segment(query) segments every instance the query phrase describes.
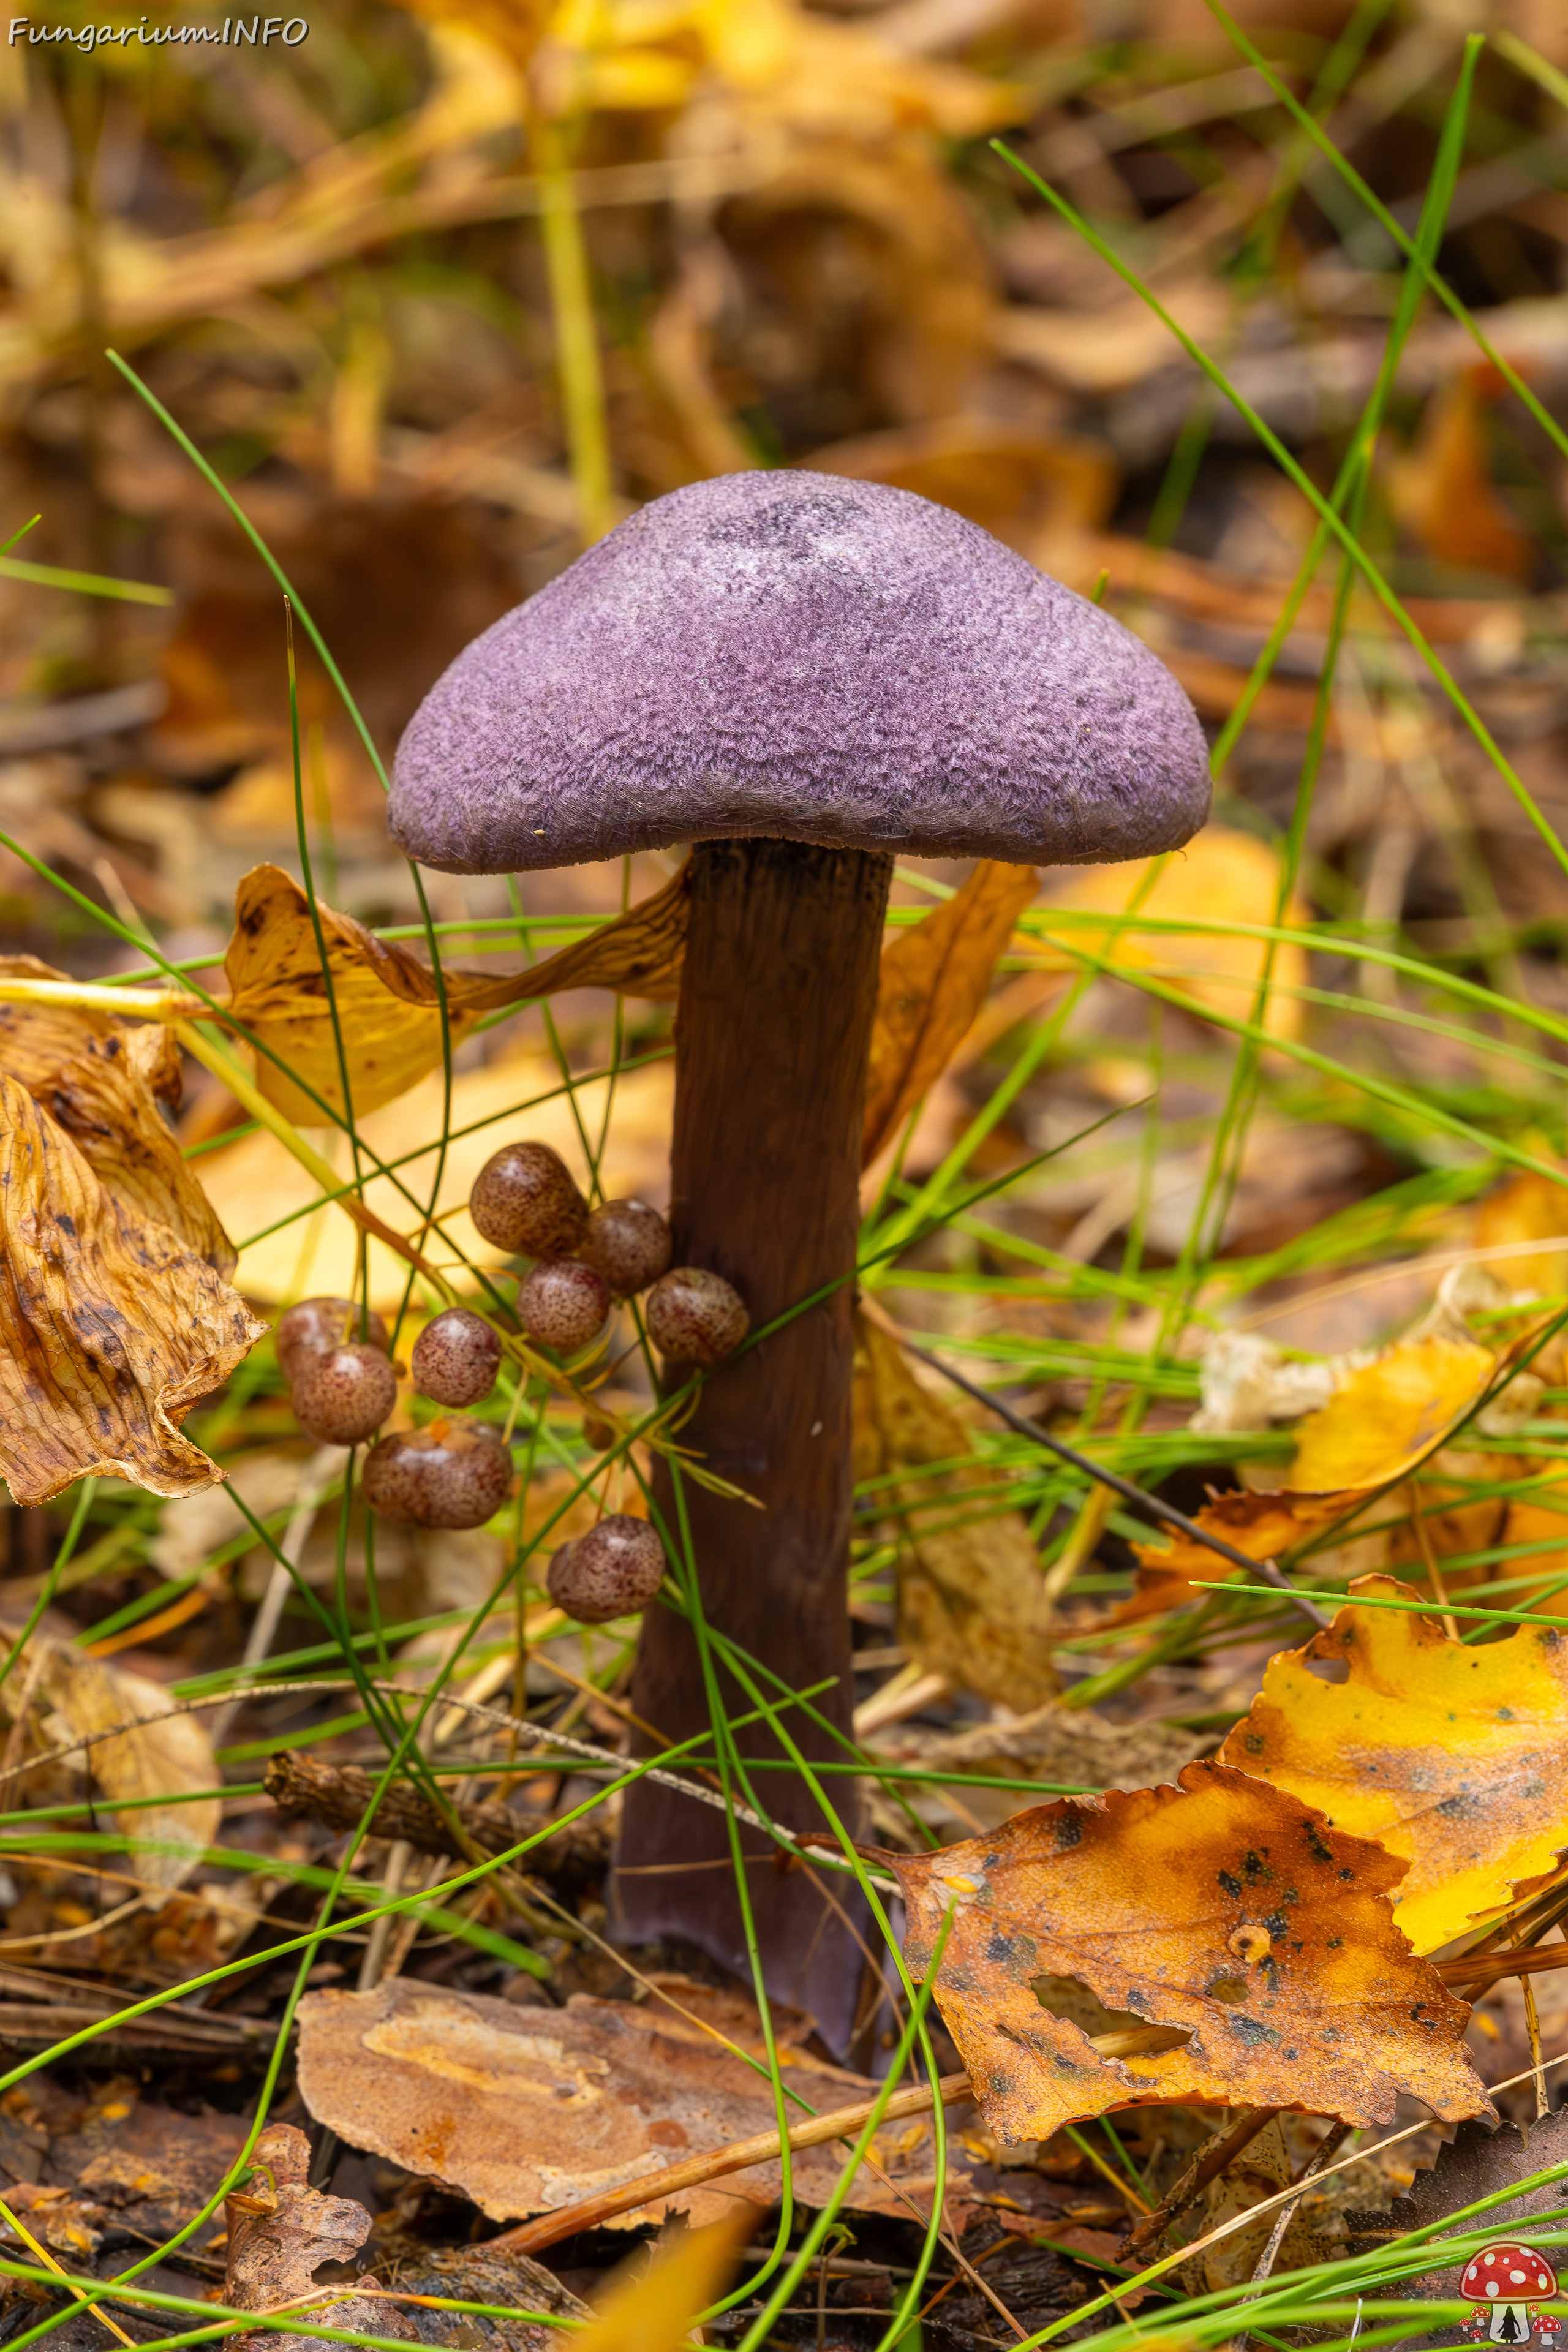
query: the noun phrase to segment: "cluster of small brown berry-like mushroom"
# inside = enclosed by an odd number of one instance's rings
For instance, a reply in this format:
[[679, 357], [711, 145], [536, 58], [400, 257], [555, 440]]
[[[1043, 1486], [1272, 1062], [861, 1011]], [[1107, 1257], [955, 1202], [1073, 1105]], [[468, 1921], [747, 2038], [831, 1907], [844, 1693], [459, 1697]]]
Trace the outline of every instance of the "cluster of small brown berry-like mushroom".
[[[648, 1336], [668, 1362], [712, 1368], [734, 1351], [750, 1328], [747, 1311], [733, 1286], [703, 1268], [670, 1269], [671, 1240], [663, 1216], [639, 1200], [614, 1200], [591, 1212], [561, 1157], [548, 1145], [526, 1141], [504, 1146], [483, 1167], [470, 1194], [470, 1213], [479, 1235], [493, 1246], [535, 1260], [518, 1293], [518, 1318], [531, 1341], [562, 1356], [575, 1356], [602, 1335], [615, 1304], [644, 1292]], [[276, 1327], [277, 1352], [301, 1429], [323, 1444], [355, 1445], [375, 1437], [365, 1459], [362, 1486], [367, 1507], [384, 1518], [432, 1528], [469, 1528], [484, 1524], [508, 1497], [512, 1477], [509, 1451], [486, 1423], [444, 1414], [422, 1427], [376, 1437], [396, 1405], [397, 1381], [384, 1323], [345, 1298], [315, 1297], [288, 1309]], [[552, 1599], [580, 1622], [603, 1622], [643, 1609], [659, 1587], [665, 1566], [662, 1545], [646, 1521], [617, 1512], [556, 1551], [547, 1580]], [[484, 1316], [455, 1305], [432, 1318], [414, 1344], [409, 1369], [417, 1391], [454, 1413], [481, 1402], [494, 1388], [504, 1348]]]
[[518, 1313], [524, 1330], [536, 1344], [570, 1356], [589, 1346], [602, 1332], [615, 1303], [646, 1292], [644, 1313], [649, 1339], [667, 1362], [713, 1368], [736, 1350], [749, 1328], [748, 1312], [734, 1287], [717, 1274], [697, 1267], [670, 1268], [671, 1241], [665, 1219], [638, 1200], [610, 1200], [591, 1212], [562, 1159], [548, 1144], [521, 1142], [505, 1146], [487, 1161], [471, 1192], [469, 1208], [475, 1228], [491, 1245], [536, 1261], [518, 1290]]
[[[301, 1430], [322, 1444], [353, 1446], [375, 1436], [395, 1408], [398, 1385], [384, 1324], [379, 1315], [342, 1297], [320, 1297], [300, 1302], [280, 1317], [275, 1335], [278, 1356]], [[441, 1417], [417, 1431], [395, 1433], [374, 1443], [365, 1459], [362, 1489], [368, 1507], [383, 1517], [429, 1528], [468, 1529], [486, 1522], [506, 1498], [511, 1485], [510, 1457], [493, 1432], [481, 1423]], [[458, 1406], [476, 1402], [492, 1388], [501, 1352], [500, 1340], [482, 1317], [454, 1307], [432, 1320], [414, 1346], [412, 1367], [416, 1384], [437, 1402]]]

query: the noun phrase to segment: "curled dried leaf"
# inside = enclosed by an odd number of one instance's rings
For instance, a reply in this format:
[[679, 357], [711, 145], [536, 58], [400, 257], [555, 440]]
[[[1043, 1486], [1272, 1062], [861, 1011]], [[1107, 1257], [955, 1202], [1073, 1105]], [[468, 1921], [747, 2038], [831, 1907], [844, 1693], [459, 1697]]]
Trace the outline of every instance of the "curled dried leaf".
[[[342, 1114], [342, 1073], [309, 898], [281, 868], [262, 864], [244, 877], [236, 893], [236, 927], [224, 961], [230, 988], [229, 1011], [279, 1061], [258, 1055], [258, 1084], [268, 1099], [297, 1123], [321, 1123], [323, 1114], [305, 1087]], [[363, 1115], [404, 1093], [442, 1061], [441, 997], [432, 970], [402, 945], [382, 941], [363, 924], [317, 901], [356, 1116]], [[649, 899], [526, 972], [499, 975], [442, 966], [448, 1023], [454, 1042], [463, 1036], [482, 1012], [529, 1002], [563, 988], [595, 986], [659, 1000], [676, 994], [685, 939], [688, 889], [682, 875]]]
[[[1368, 1497], [1365, 1490], [1308, 1494], [1243, 1491], [1220, 1495], [1197, 1511], [1194, 1523], [1259, 1562], [1275, 1559], [1340, 1519], [1350, 1517]], [[1210, 1584], [1241, 1573], [1222, 1557], [1183, 1531], [1172, 1528], [1166, 1540], [1131, 1546], [1139, 1563], [1135, 1592], [1115, 1611], [1111, 1623], [1130, 1623], [1202, 1597], [1189, 1579]]]
[[963, 1498], [997, 1484], [997, 1474], [973, 1460], [970, 1433], [944, 1400], [923, 1389], [896, 1339], [868, 1317], [857, 1318], [857, 1468], [861, 1476], [939, 1464], [952, 1465], [933, 1477], [913, 1477], [894, 1486], [888, 1499], [902, 1507], [898, 1585], [900, 1638], [923, 1666], [979, 1695], [1022, 1711], [1044, 1704], [1057, 1688], [1037, 1549], [1021, 1511], [1000, 1508], [979, 1515]]
[[[133, 1212], [167, 1226], [225, 1280], [234, 1273], [237, 1255], [206, 1196], [185, 1161], [162, 1108], [177, 1110], [182, 1095], [179, 1048], [166, 1028], [110, 1013], [62, 1006], [0, 1002], [0, 1066], [28, 1091], [74, 1142], [102, 1183]], [[63, 980], [68, 978], [29, 956], [0, 957], [0, 976]]]
[[[1568, 1841], [1568, 1642], [1552, 1627], [1523, 1625], [1507, 1639], [1478, 1646], [1452, 1640], [1421, 1613], [1351, 1605], [1304, 1647], [1275, 1656], [1247, 1717], [1228, 1735], [1222, 1759], [1322, 1810], [1337, 1829], [1376, 1841], [1409, 1868], [1393, 1893], [1396, 1923], [1418, 1951], [1433, 1951], [1509, 1898], [1514, 1885], [1551, 1869]], [[1373, 1576], [1352, 1585], [1352, 1595], [1419, 1599], [1393, 1579]], [[1345, 1680], [1327, 1683], [1311, 1669], [1321, 1660], [1342, 1664]]]
[[222, 1800], [210, 1796], [195, 1802], [197, 1792], [213, 1790], [219, 1778], [209, 1732], [195, 1716], [180, 1712], [162, 1685], [98, 1659], [39, 1630], [31, 1636], [11, 1676], [11, 1686], [25, 1691], [36, 1680], [69, 1735], [82, 1739], [87, 1769], [110, 1801], [139, 1801], [115, 1817], [125, 1836], [147, 1843], [127, 1865], [152, 1885], [173, 1888], [184, 1883], [222, 1826]]
[[[1321, 1815], [1278, 1789], [1215, 1763], [1194, 1763], [1173, 1787], [1066, 1801], [1017, 1814], [986, 1836], [921, 1855], [887, 1854], [909, 1905], [905, 1956], [914, 1976], [924, 1976], [947, 1912], [953, 1916], [934, 1995], [997, 2139], [1042, 2140], [1062, 2125], [1133, 2104], [1195, 2102], [1299, 2108], [1363, 2125], [1391, 2120], [1401, 2092], [1421, 2097], [1444, 2120], [1491, 2111], [1459, 2038], [1469, 2011], [1409, 1949], [1386, 1900], [1403, 1866], [1378, 1847], [1328, 1827]], [[1076, 1978], [1110, 2011], [1173, 2031], [1175, 2046], [1119, 2060], [1100, 2054], [1080, 2027], [1042, 2007], [1035, 1983], [1047, 1976]], [[1247, 1927], [1267, 1930], [1269, 1949], [1239, 1958], [1232, 1942]]]
[[[229, 2229], [225, 2300], [234, 2309], [261, 2313], [296, 2305], [312, 2326], [413, 2336], [415, 2332], [402, 2315], [354, 2294], [334, 2297], [316, 2289], [314, 2274], [318, 2266], [350, 2263], [370, 2232], [371, 2216], [358, 2201], [325, 2194], [307, 2185], [311, 2147], [303, 2132], [288, 2124], [272, 2124], [256, 2140], [250, 2185], [225, 2200]], [[313, 2339], [269, 2327], [225, 2338], [224, 2352], [308, 2352]], [[357, 2284], [376, 2286], [374, 2276]]]
[[107, 1188], [79, 1147], [15, 1078], [0, 1075], [0, 1468], [17, 1504], [45, 1503], [85, 1474], [115, 1475], [170, 1498], [190, 1494], [223, 1475], [179, 1428], [193, 1407], [217, 1389], [267, 1329], [218, 1273], [167, 1224], [150, 1218]]
[[875, 1024], [870, 1047], [862, 1157], [868, 1163], [892, 1137], [900, 1122], [943, 1071], [984, 1003], [997, 960], [1005, 949], [1018, 917], [1036, 893], [1037, 879], [1034, 867], [983, 860], [955, 895], [910, 929], [900, 931], [880, 958]]

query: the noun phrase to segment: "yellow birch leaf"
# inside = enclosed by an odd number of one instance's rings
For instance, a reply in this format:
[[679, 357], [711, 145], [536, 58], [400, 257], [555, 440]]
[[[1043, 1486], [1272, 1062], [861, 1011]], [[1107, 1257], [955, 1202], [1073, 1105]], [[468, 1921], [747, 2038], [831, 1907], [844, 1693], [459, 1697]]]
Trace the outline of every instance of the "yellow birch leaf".
[[268, 1327], [253, 1318], [242, 1298], [167, 1225], [148, 1218], [108, 1191], [74, 1141], [16, 1079], [0, 1074], [0, 1469], [17, 1504], [45, 1503], [85, 1474], [119, 1475], [165, 1497], [190, 1494], [223, 1475], [178, 1426], [195, 1404], [216, 1391]]
[[[236, 928], [225, 958], [231, 1015], [268, 1050], [257, 1055], [257, 1083], [266, 1097], [297, 1124], [322, 1123], [324, 1115], [305, 1087], [342, 1115], [342, 1090], [336, 1042], [307, 894], [282, 869], [264, 864], [244, 877], [236, 893]], [[400, 1096], [442, 1062], [439, 998], [433, 972], [405, 948], [382, 941], [364, 925], [317, 901], [356, 1118]], [[524, 973], [500, 974], [442, 967], [453, 1042], [464, 1035], [479, 1013], [536, 1000], [561, 989], [592, 985], [664, 1001], [676, 995], [685, 939], [689, 893], [683, 875], [630, 911]]]
[[686, 101], [698, 72], [693, 59], [646, 47], [627, 47], [584, 60], [581, 69], [583, 103], [597, 109], [628, 110], [679, 107]]
[[[1088, 867], [1076, 874], [1046, 910], [1047, 929], [1054, 910], [1112, 914], [1136, 905], [1137, 913], [1173, 922], [1270, 924], [1282, 870], [1277, 851], [1253, 836], [1211, 823], [1181, 852], [1169, 856], [1144, 896], [1137, 895], [1149, 868], [1147, 862]], [[1200, 1010], [1213, 1009], [1231, 1019], [1250, 1020], [1268, 948], [1263, 940], [1209, 932], [1111, 930], [1074, 923], [1060, 929], [1062, 949], [1107, 958], [1113, 969], [1157, 971]], [[1306, 983], [1309, 971], [1304, 950], [1289, 942], [1276, 945], [1264, 1028], [1270, 1036], [1292, 1039], [1300, 1033], [1303, 1007], [1289, 992]], [[1282, 920], [1285, 928], [1294, 928], [1307, 921], [1306, 909], [1292, 897]]]
[[997, 959], [1006, 948], [1018, 917], [1035, 894], [1038, 881], [1034, 867], [982, 860], [959, 892], [918, 924], [899, 933], [882, 954], [868, 1077], [862, 1163], [870, 1162], [944, 1068], [984, 1003]]
[[858, 1472], [868, 1475], [870, 1462], [885, 1472], [944, 1462], [960, 1465], [933, 1478], [910, 1478], [891, 1491], [904, 1509], [897, 1528], [903, 1539], [898, 1570], [900, 1638], [927, 1671], [940, 1672], [962, 1687], [1022, 1712], [1046, 1702], [1058, 1687], [1049, 1651], [1048, 1616], [1037, 1552], [1022, 1512], [1005, 1509], [982, 1517], [966, 1517], [963, 1497], [995, 1483], [998, 1474], [979, 1465], [962, 1466], [973, 1453], [968, 1431], [945, 1402], [922, 1389], [897, 1341], [867, 1318], [858, 1318]]
[[[934, 2000], [964, 2062], [991, 2132], [1004, 2143], [1043, 2139], [1064, 2124], [1133, 2105], [1195, 2102], [1301, 2109], [1363, 2125], [1391, 2120], [1400, 2094], [1415, 2094], [1443, 2119], [1492, 2112], [1460, 2039], [1468, 2011], [1405, 1943], [1386, 1901], [1404, 1868], [1379, 1846], [1333, 1828], [1283, 1789], [1214, 1762], [1184, 1766], [1176, 1786], [1064, 1801], [1017, 1813], [980, 1838], [922, 1854], [886, 1853], [909, 1906], [904, 1958], [916, 1979], [925, 1975], [945, 1916], [952, 1916]], [[1074, 1978], [1106, 2007], [1169, 2032], [1169, 2044], [1116, 2059], [1094, 2050], [1080, 2026], [1047, 2007], [1046, 1978]]]
[[1315, 1492], [1355, 1486], [1377, 1487], [1401, 1478], [1421, 1464], [1473, 1408], [1499, 1370], [1500, 1359], [1476, 1343], [1436, 1333], [1395, 1344], [1371, 1364], [1350, 1373], [1322, 1409], [1304, 1419], [1289, 1483], [1292, 1491]]
[[[1220, 1758], [1321, 1810], [1337, 1830], [1375, 1841], [1409, 1867], [1392, 1893], [1396, 1923], [1419, 1952], [1432, 1952], [1509, 1899], [1514, 1885], [1551, 1870], [1568, 1842], [1568, 1640], [1552, 1627], [1524, 1625], [1504, 1640], [1478, 1646], [1451, 1640], [1434, 1621], [1418, 1613], [1352, 1604], [1306, 1645], [1271, 1659], [1251, 1712], [1228, 1736]], [[1371, 1577], [1352, 1585], [1352, 1594], [1420, 1599], [1392, 1578]], [[1313, 1660], [1343, 1664], [1345, 1680], [1327, 1683], [1310, 1670]]]
[[[0, 1003], [0, 1066], [41, 1103], [55, 1124], [68, 1134], [94, 1172], [124, 1206], [167, 1227], [225, 1281], [233, 1274], [237, 1257], [211, 1204], [186, 1162], [160, 1106], [179, 1107], [182, 1066], [176, 1041], [162, 1025], [65, 1006]], [[0, 957], [0, 975], [63, 981], [69, 977], [28, 956]]]

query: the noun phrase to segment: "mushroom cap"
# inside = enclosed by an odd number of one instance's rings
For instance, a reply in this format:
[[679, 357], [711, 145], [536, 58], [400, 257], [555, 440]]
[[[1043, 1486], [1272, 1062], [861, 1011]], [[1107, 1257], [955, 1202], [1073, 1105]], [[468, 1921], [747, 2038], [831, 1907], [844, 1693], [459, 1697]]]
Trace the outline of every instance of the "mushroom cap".
[[704, 479], [649, 503], [467, 647], [430, 691], [401, 740], [389, 809], [392, 835], [409, 855], [440, 870], [479, 873], [555, 866], [698, 839], [768, 835], [833, 846], [1056, 864], [1126, 860], [1179, 847], [1204, 823], [1210, 803], [1206, 743], [1187, 697], [1156, 656], [1116, 620], [951, 509], [888, 486], [791, 469]]
[[1471, 2260], [1461, 2275], [1461, 2292], [1493, 2300], [1521, 2301], [1538, 2294], [1554, 2294], [1558, 2289], [1554, 2269], [1533, 2247], [1502, 2241], [1480, 2251]]

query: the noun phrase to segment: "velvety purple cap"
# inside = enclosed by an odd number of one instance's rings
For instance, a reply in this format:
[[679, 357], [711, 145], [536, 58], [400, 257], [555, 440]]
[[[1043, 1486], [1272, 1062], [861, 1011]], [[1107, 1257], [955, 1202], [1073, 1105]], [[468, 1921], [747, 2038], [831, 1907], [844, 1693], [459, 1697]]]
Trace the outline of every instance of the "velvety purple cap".
[[426, 697], [401, 740], [389, 810], [392, 835], [408, 854], [437, 869], [479, 873], [556, 866], [696, 839], [771, 835], [822, 845], [1047, 864], [1127, 860], [1181, 846], [1205, 820], [1210, 793], [1205, 741], [1187, 697], [1156, 656], [1121, 625], [955, 512], [896, 488], [786, 469], [710, 478], [651, 502], [467, 647]]

